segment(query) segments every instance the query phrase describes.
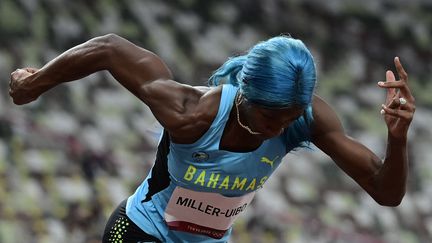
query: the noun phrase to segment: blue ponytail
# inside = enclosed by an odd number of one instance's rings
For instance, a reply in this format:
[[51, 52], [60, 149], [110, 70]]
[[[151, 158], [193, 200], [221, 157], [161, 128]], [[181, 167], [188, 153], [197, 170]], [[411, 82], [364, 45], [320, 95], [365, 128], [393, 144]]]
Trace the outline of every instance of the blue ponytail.
[[245, 55], [246, 56], [242, 56], [232, 57], [227, 61], [219, 68], [217, 69], [209, 79], [209, 84], [212, 86], [216, 86], [220, 84], [221, 84], [222, 79], [226, 78], [226, 83], [231, 84], [235, 86], [239, 86], [239, 78], [238, 76], [243, 67], [244, 63], [246, 62], [247, 56]]
[[305, 110], [304, 114], [297, 119], [292, 123], [291, 123], [289, 127], [285, 129], [284, 134], [284, 138], [286, 141], [286, 146], [287, 152], [294, 150], [298, 147], [306, 147], [310, 148], [311, 134], [310, 128], [313, 121], [312, 111], [312, 107], [310, 104]]

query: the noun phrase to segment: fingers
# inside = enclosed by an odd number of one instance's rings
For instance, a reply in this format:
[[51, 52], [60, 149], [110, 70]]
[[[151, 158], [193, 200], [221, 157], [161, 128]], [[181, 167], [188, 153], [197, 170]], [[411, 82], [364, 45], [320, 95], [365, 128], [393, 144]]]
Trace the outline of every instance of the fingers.
[[37, 72], [38, 70], [39, 69], [28, 67], [27, 68], [19, 69], [17, 69], [11, 73], [11, 77], [15, 78], [15, 79], [19, 78], [20, 74], [22, 76], [28, 76]]
[[384, 117], [386, 123], [391, 132], [396, 133], [401, 131], [401, 129], [407, 129], [413, 118], [415, 111], [415, 100], [408, 86], [408, 76], [406, 72], [402, 66], [398, 57], [397, 56], [394, 60], [399, 79], [398, 81], [392, 71], [386, 71], [386, 82], [378, 82], [378, 86], [387, 90], [387, 94], [385, 104], [381, 104], [381, 113]]
[[34, 100], [38, 97], [36, 96], [37, 97], [32, 96], [26, 88], [25, 79], [37, 71], [37, 69], [29, 68], [25, 68], [23, 69], [17, 69], [11, 73], [11, 75], [9, 85], [9, 90], [8, 92], [13, 101], [16, 105], [20, 105], [28, 103]]
[[415, 108], [411, 107], [411, 109], [404, 110], [402, 109], [392, 109], [384, 105], [382, 105], [382, 108], [381, 113], [387, 115], [388, 115], [406, 120], [407, 123], [409, 123], [413, 118]]
[[32, 74], [33, 74], [38, 71], [38, 69], [29, 67], [25, 68], [26, 71]]
[[20, 76], [21, 69], [18, 69], [14, 71], [11, 73], [11, 81], [13, 80], [17, 80]]
[[381, 112], [382, 115], [388, 115], [400, 118], [408, 120], [406, 121], [411, 121], [413, 116], [415, 112], [415, 105], [416, 104], [407, 102], [405, 98], [397, 96], [392, 99], [391, 103], [387, 105], [382, 104], [381, 107], [382, 107]]
[[391, 82], [396, 81], [396, 79], [394, 73], [391, 71], [389, 69], [386, 73], [386, 82]]
[[406, 82], [408, 81], [408, 75], [404, 69], [400, 61], [399, 57], [395, 57], [394, 60], [395, 65], [398, 75], [400, 79]]
[[385, 105], [387, 107], [391, 109], [395, 109], [410, 110], [414, 110], [414, 104], [412, 103], [408, 103], [408, 101], [403, 97], [399, 97], [399, 95], [393, 97], [390, 102]]
[[393, 97], [390, 101], [391, 102], [387, 102], [385, 106], [391, 109], [395, 109], [400, 107], [401, 104], [400, 103], [399, 97], [397, 96]]
[[24, 73], [26, 73], [28, 72], [23, 69], [16, 69], [15, 71], [11, 73], [11, 81], [13, 80], [17, 80], [21, 78], [19, 77], [22, 77]]
[[385, 82], [382, 81], [378, 82], [378, 85], [383, 88], [396, 88], [401, 89], [405, 87], [406, 85], [406, 83], [399, 81], [387, 81]]
[[[390, 90], [394, 89], [395, 90], [399, 90], [400, 94], [400, 96], [405, 98], [406, 99], [410, 102], [414, 103], [414, 99], [408, 86], [408, 75], [404, 69], [398, 57], [397, 58], [396, 56], [394, 60], [398, 75], [400, 79], [399, 80], [395, 80], [393, 72], [389, 71], [386, 72], [386, 82], [381, 81], [377, 83], [381, 88], [385, 88]], [[392, 93], [391, 97], [395, 96], [394, 95], [392, 90], [391, 94]], [[389, 92], [387, 94], [390, 95]], [[389, 98], [388, 96], [386, 97]]]
[[[387, 88], [386, 103], [387, 104], [389, 104], [394, 97], [395, 97], [397, 93], [395, 88]], [[395, 80], [395, 76], [393, 72], [391, 71], [387, 71], [386, 74], [386, 82], [394, 82]]]
[[24, 69], [17, 69], [13, 72], [11, 73], [9, 85], [11, 89], [14, 89], [21, 81], [30, 76], [36, 72], [37, 72], [37, 69], [31, 68], [26, 68]]

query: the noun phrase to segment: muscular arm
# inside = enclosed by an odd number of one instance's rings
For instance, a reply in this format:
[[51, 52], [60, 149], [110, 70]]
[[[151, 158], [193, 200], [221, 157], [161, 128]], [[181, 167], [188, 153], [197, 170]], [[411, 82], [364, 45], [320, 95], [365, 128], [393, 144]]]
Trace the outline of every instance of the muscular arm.
[[399, 205], [405, 193], [408, 168], [408, 164], [406, 144], [406, 139], [396, 140], [389, 136], [386, 155], [383, 161], [371, 151], [363, 145], [346, 135], [336, 114], [327, 103], [325, 103], [320, 97], [315, 97], [313, 103], [314, 116], [313, 135], [313, 143], [332, 158], [340, 168], [344, 171], [360, 185], [375, 200], [382, 205], [391, 206], [395, 206]]
[[171, 73], [164, 63], [153, 53], [137, 46], [123, 38], [113, 34], [109, 34], [104, 36], [94, 38], [84, 43], [74, 47], [66, 51], [45, 65], [40, 70], [32, 69], [19, 69], [11, 74], [11, 86], [12, 96], [16, 104], [25, 104], [35, 99], [45, 91], [61, 83], [77, 80], [101, 70], [108, 70], [116, 79], [121, 84], [139, 98], [142, 98], [140, 92], [141, 86], [158, 79], [172, 79]]
[[47, 90], [59, 84], [80, 79], [93, 73], [103, 70], [109, 71], [117, 81], [150, 107], [154, 115], [167, 130], [174, 134], [191, 134], [183, 128], [193, 120], [197, 105], [205, 92], [201, 89], [196, 89], [190, 86], [181, 84], [172, 80], [172, 75], [170, 71], [161, 59], [153, 53], [135, 45], [125, 39], [114, 34], [109, 34], [104, 36], [94, 38], [84, 43], [69, 49], [45, 65], [39, 70], [31, 68], [18, 69], [11, 74], [10, 94], [15, 104], [25, 104], [36, 99]]

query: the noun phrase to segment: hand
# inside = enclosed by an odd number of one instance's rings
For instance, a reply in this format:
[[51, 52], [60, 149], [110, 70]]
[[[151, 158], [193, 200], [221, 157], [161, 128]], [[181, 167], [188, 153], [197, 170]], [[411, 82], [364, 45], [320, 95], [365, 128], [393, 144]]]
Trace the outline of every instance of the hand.
[[384, 116], [384, 119], [387, 125], [388, 129], [390, 135], [396, 138], [402, 138], [406, 136], [409, 126], [413, 118], [415, 110], [415, 100], [408, 86], [408, 76], [403, 67], [398, 57], [395, 57], [394, 61], [398, 75], [401, 80], [396, 80], [394, 73], [391, 71], [386, 71], [386, 82], [378, 82], [379, 86], [387, 89], [387, 92], [385, 104], [382, 104], [382, 108], [381, 112]]
[[26, 68], [22, 69], [18, 69], [11, 73], [10, 83], [9, 84], [10, 89], [9, 90], [9, 94], [13, 100], [14, 103], [18, 105], [26, 104], [35, 100], [39, 97], [40, 93], [36, 90], [31, 88], [29, 82], [29, 78], [38, 71], [38, 69], [32, 68]]

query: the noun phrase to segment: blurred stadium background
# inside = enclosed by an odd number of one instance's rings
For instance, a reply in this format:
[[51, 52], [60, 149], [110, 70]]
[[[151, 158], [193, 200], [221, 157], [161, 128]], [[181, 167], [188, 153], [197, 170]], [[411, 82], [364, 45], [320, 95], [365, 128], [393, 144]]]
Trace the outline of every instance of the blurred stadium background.
[[123, 1], [105, 0], [0, 0], [0, 150], [0, 243], [43, 242], [99, 242], [106, 219], [118, 203], [129, 195], [146, 175], [153, 162], [156, 142], [160, 129], [148, 109], [103, 71], [78, 82], [56, 87], [34, 103], [20, 107], [13, 105], [7, 94], [9, 74], [18, 67], [32, 66], [39, 67], [70, 47], [102, 34], [116, 33], [160, 55], [168, 64], [180, 82], [198, 85], [204, 84], [209, 74], [230, 56], [242, 53], [255, 43], [275, 35], [288, 34], [303, 40], [312, 51], [317, 62], [319, 74], [318, 93], [334, 106], [341, 118], [348, 133], [367, 145], [381, 157], [385, 154], [386, 128], [379, 113], [385, 94], [375, 83], [385, 79], [385, 71], [393, 68], [393, 56], [400, 56], [410, 76], [410, 85], [417, 100], [417, 109], [410, 133], [410, 148], [411, 168], [407, 195], [398, 208], [381, 207], [377, 204], [335, 166], [332, 161], [318, 150], [297, 152], [288, 156], [286, 161], [258, 194], [253, 204], [235, 226], [232, 243], [260, 242], [397, 243], [432, 242], [432, 138], [431, 134], [432, 114], [432, 0], [381, 1], [307, 0], [236, 0], [180, 0], [176, 1], [140, 0]]

